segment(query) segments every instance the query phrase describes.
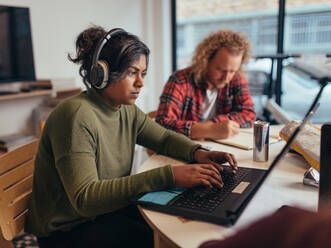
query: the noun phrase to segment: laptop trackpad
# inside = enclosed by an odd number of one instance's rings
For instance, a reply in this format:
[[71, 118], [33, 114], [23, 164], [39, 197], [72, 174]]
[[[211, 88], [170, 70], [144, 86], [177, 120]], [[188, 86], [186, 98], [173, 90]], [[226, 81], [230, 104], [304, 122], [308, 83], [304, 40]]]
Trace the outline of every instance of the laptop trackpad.
[[246, 188], [250, 185], [250, 182], [243, 182], [239, 183], [233, 190], [232, 193], [236, 193], [240, 194], [244, 192]]

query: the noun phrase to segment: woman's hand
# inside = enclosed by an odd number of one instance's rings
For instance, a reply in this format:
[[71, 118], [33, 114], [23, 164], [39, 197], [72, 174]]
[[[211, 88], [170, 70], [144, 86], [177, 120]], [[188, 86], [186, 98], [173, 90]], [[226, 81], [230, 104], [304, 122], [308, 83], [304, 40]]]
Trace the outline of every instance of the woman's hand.
[[237, 166], [237, 162], [233, 154], [223, 152], [215, 151], [208, 151], [201, 149], [197, 149], [194, 154], [194, 159], [199, 164], [191, 164], [175, 166], [172, 166], [176, 187], [192, 187], [202, 185], [209, 187], [213, 187], [213, 185], [220, 187], [223, 187], [223, 182], [219, 171], [223, 171], [222, 163], [229, 162], [234, 172], [238, 170]]
[[237, 162], [234, 155], [230, 153], [228, 153], [217, 151], [208, 151], [201, 149], [197, 149], [194, 154], [194, 158], [197, 163], [211, 164], [212, 165], [216, 167], [219, 171], [223, 171], [223, 168], [220, 164], [228, 162], [232, 168], [234, 172], [238, 170], [237, 163]]
[[213, 165], [209, 164], [188, 164], [185, 165], [172, 166], [173, 173], [176, 187], [180, 187], [187, 188], [202, 185], [212, 188], [214, 184], [215, 185], [221, 188], [223, 184], [220, 173]]

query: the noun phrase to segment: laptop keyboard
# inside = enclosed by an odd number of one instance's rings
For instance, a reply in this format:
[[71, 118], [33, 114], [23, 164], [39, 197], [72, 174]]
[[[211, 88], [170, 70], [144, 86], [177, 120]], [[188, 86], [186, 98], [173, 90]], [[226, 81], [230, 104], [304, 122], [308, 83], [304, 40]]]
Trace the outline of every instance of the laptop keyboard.
[[213, 188], [203, 187], [204, 186], [192, 188], [185, 191], [177, 197], [170, 204], [177, 207], [183, 207], [195, 210], [198, 210], [206, 212], [213, 212], [217, 206], [221, 204], [232, 191], [243, 179], [251, 170], [248, 168], [239, 167], [237, 173], [233, 174], [226, 170], [220, 171], [224, 185], [221, 189], [215, 186]]

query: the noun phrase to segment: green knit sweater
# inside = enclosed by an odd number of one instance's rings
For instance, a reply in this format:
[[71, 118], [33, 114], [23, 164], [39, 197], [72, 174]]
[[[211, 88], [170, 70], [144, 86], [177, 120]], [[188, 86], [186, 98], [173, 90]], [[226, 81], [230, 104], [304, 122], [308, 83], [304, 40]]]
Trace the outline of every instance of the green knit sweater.
[[98, 215], [110, 212], [119, 209], [128, 205], [130, 199], [140, 193], [162, 189], [174, 186], [174, 179], [170, 165], [135, 175], [130, 176], [134, 152], [136, 143], [152, 149], [161, 154], [188, 161], [193, 160], [192, 153], [198, 145], [184, 136], [163, 128], [149, 118], [135, 105], [123, 105], [119, 108], [110, 107], [93, 89], [69, 99], [58, 105], [48, 118], [41, 137], [35, 164], [33, 192], [26, 221], [26, 231], [34, 234], [40, 237], [47, 236], [52, 232], [58, 230], [70, 230], [73, 226], [94, 218]]

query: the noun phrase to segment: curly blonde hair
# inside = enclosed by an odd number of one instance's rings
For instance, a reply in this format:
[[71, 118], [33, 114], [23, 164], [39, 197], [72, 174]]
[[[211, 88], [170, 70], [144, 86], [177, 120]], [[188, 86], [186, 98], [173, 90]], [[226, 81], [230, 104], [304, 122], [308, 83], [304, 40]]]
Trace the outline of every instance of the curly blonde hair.
[[242, 53], [243, 55], [242, 61], [241, 65], [246, 64], [248, 61], [251, 53], [250, 48], [250, 44], [245, 34], [231, 31], [231, 30], [224, 29], [212, 33], [201, 42], [200, 43], [195, 50], [195, 53], [191, 64], [192, 72], [195, 82], [199, 82], [203, 80], [207, 71], [207, 67], [209, 62], [220, 48], [224, 47], [230, 52], [234, 54]]

